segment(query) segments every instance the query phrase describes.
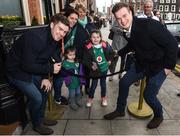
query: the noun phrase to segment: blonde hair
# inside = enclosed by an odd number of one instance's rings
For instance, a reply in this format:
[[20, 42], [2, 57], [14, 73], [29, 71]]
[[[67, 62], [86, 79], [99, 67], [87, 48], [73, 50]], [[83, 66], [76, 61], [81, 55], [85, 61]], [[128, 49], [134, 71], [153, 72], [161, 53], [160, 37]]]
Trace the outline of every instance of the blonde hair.
[[76, 5], [75, 10], [79, 11], [77, 10], [82, 9], [85, 13], [87, 10], [83, 4], [81, 3], [77, 4]]

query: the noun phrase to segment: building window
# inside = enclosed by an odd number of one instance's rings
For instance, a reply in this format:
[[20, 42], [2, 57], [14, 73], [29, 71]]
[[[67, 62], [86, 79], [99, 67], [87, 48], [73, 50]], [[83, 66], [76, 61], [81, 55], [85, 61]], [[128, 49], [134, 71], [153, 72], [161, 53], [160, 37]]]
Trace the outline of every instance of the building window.
[[164, 19], [167, 20], [168, 18], [168, 14], [166, 12], [164, 15]]
[[172, 0], [172, 3], [176, 3], [176, 0]]
[[171, 12], [175, 12], [176, 10], [176, 5], [171, 5]]
[[170, 3], [170, 0], [166, 0], [166, 3]]
[[160, 3], [164, 3], [164, 0], [160, 0]]
[[165, 10], [163, 11], [168, 12], [169, 10], [169, 5], [165, 5]]
[[163, 10], [163, 5], [159, 5], [159, 9], [161, 13]]
[[154, 5], [154, 9], [158, 9], [158, 5]]
[[176, 18], [175, 13], [172, 13], [172, 20], [175, 20]]
[[[22, 18], [23, 14], [21, 5], [20, 0], [1, 0], [0, 9], [0, 16], [10, 15], [11, 16], [21, 16]], [[12, 6], [13, 4], [13, 8]]]
[[180, 14], [176, 14], [176, 19], [179, 20], [180, 20]]

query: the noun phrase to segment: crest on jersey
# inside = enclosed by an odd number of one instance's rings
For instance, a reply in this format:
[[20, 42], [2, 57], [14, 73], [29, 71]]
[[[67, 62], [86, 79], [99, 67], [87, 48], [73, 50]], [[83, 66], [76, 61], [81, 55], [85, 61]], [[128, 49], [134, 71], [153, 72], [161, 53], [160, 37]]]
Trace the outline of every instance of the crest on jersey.
[[98, 63], [102, 62], [102, 57], [100, 56], [98, 56], [96, 60], [97, 60]]

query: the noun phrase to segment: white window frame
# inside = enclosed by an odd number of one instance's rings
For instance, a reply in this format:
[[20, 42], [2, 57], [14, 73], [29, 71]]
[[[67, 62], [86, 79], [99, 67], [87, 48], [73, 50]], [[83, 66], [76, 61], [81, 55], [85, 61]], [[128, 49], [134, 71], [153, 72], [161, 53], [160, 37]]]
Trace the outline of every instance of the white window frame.
[[164, 0], [160, 0], [160, 3], [164, 3]]
[[164, 10], [165, 12], [169, 12], [169, 5], [165, 5]]
[[176, 19], [179, 20], [180, 20], [180, 14], [176, 14]]
[[176, 0], [172, 0], [172, 3], [176, 3]]
[[176, 10], [176, 5], [171, 5], [171, 12], [175, 12]]
[[166, 3], [170, 3], [170, 0], [166, 0]]
[[175, 20], [176, 18], [176, 14], [174, 13], [172, 13], [172, 20]]
[[163, 10], [163, 5], [159, 5], [159, 10], [161, 13], [164, 9]]
[[165, 13], [164, 15], [164, 19], [167, 20], [168, 18], [168, 13]]

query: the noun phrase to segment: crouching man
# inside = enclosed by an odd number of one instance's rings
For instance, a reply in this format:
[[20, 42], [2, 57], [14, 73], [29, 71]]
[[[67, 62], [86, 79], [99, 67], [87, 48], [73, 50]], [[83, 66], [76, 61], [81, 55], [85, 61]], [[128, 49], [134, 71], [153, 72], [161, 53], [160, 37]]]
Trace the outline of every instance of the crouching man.
[[33, 29], [25, 33], [15, 42], [8, 55], [6, 64], [8, 77], [10, 83], [16, 86], [19, 90], [23, 92], [28, 99], [28, 105], [33, 128], [38, 133], [43, 135], [52, 134], [53, 130], [49, 128], [44, 126], [45, 125], [49, 126], [56, 125], [58, 121], [48, 120], [44, 118], [44, 114], [46, 105], [47, 97], [48, 92], [51, 90], [51, 83], [48, 79], [48, 74], [52, 74], [52, 73], [56, 74], [61, 70], [60, 55], [56, 64], [51, 64], [50, 61], [51, 57], [59, 50], [59, 42], [66, 34], [69, 30], [69, 23], [66, 17], [60, 14], [56, 14], [51, 18], [49, 26], [46, 27]]

